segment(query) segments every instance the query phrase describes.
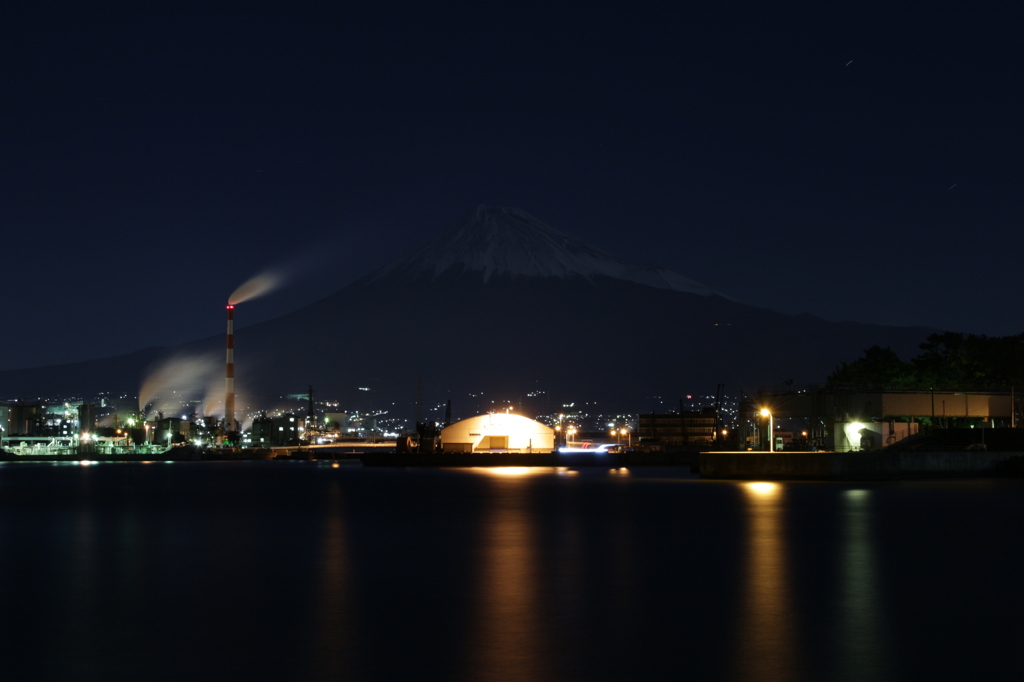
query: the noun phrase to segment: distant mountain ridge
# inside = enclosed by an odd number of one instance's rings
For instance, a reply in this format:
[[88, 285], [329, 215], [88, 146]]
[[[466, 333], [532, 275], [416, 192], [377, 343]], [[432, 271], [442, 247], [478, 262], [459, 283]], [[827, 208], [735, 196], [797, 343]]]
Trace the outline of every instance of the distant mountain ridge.
[[[843, 361], [852, 361], [871, 345], [887, 346], [906, 359], [933, 329], [830, 322], [812, 315], [786, 315], [734, 301], [669, 270], [638, 267], [554, 230], [519, 209], [480, 207], [411, 252], [325, 298], [276, 319], [245, 326], [245, 305], [235, 311], [234, 353], [240, 405], [271, 406], [280, 395], [303, 392], [311, 383], [321, 397], [331, 397], [346, 409], [384, 410], [410, 417], [421, 394], [426, 402], [451, 398], [457, 415], [468, 416], [504, 400], [515, 400], [526, 412], [556, 409], [566, 403], [588, 400], [624, 412], [671, 408], [680, 394], [699, 393], [723, 382], [732, 395], [768, 384], [821, 382]], [[208, 337], [190, 343], [73, 365], [0, 372], [0, 393], [9, 397], [94, 395], [99, 391], [135, 392], [162, 357], [197, 357], [223, 363], [224, 337], [218, 329]], [[213, 399], [221, 395], [222, 375], [210, 377]]]
[[707, 296], [718, 294], [704, 285], [657, 265], [641, 266], [613, 256], [597, 248], [557, 231], [521, 209], [480, 205], [473, 211], [409, 253], [369, 276], [366, 281], [373, 282], [386, 278], [414, 279], [420, 277], [436, 279], [447, 274], [475, 273], [480, 275], [485, 283], [496, 277], [526, 278], [530, 277], [579, 278], [589, 280], [598, 275], [653, 287]]

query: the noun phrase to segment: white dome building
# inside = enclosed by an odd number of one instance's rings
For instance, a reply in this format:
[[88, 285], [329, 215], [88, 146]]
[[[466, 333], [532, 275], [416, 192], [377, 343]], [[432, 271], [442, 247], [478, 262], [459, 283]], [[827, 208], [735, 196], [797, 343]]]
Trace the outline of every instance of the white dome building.
[[529, 418], [509, 413], [499, 412], [481, 415], [457, 422], [441, 430], [442, 451], [450, 453], [497, 452], [552, 452], [555, 448], [554, 429]]

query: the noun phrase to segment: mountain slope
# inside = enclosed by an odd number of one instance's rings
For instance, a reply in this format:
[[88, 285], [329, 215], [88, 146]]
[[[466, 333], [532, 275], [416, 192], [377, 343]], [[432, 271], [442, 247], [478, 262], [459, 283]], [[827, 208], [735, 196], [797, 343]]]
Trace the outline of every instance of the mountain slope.
[[[791, 316], [739, 303], [670, 271], [637, 267], [554, 231], [519, 210], [482, 207], [409, 254], [324, 299], [282, 317], [246, 327], [244, 304], [236, 310], [235, 362], [240, 403], [267, 407], [283, 394], [300, 392], [313, 383], [319, 396], [337, 398], [345, 409], [384, 409], [412, 416], [419, 384], [426, 403], [452, 399], [459, 414], [466, 415], [500, 401], [540, 395], [544, 403], [526, 401], [526, 410], [557, 410], [564, 402], [593, 401], [622, 411], [654, 410], [663, 395], [671, 406], [680, 394], [708, 391], [719, 382], [732, 394], [790, 380], [800, 383], [821, 382], [841, 361], [856, 359], [863, 349], [878, 343], [907, 358], [932, 330], [830, 322], [809, 315]], [[9, 397], [123, 390], [131, 383], [136, 391], [155, 355], [149, 351], [122, 358], [39, 370], [0, 373], [0, 390]], [[165, 354], [223, 358], [224, 336], [217, 336], [163, 350]]]

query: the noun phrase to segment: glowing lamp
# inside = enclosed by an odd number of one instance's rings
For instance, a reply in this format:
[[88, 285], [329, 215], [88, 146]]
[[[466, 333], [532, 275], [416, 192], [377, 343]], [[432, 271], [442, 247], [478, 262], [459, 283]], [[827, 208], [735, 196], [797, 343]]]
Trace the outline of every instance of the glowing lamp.
[[769, 452], [774, 452], [774, 437], [773, 418], [771, 412], [766, 408], [762, 408], [760, 414], [769, 418]]

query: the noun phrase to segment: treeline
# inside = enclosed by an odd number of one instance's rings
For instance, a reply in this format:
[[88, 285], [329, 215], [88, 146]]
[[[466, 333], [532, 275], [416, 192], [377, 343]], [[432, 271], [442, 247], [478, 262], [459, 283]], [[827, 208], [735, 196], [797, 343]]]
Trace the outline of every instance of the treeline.
[[874, 346], [865, 350], [862, 357], [851, 363], [843, 362], [827, 379], [828, 386], [839, 386], [917, 390], [1007, 390], [1024, 387], [1024, 334], [1001, 337], [945, 332], [930, 335], [920, 346], [921, 353], [908, 362], [902, 361], [891, 349]]

